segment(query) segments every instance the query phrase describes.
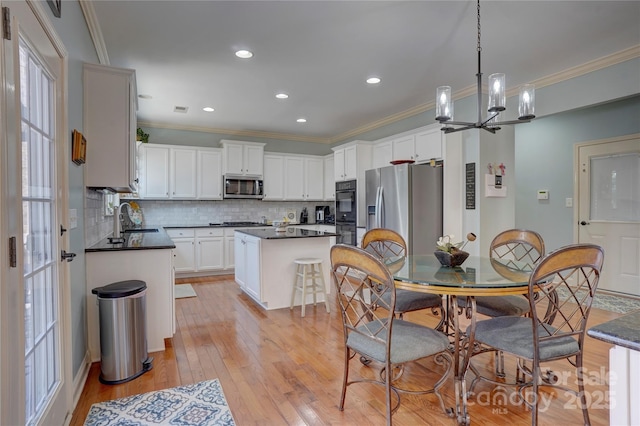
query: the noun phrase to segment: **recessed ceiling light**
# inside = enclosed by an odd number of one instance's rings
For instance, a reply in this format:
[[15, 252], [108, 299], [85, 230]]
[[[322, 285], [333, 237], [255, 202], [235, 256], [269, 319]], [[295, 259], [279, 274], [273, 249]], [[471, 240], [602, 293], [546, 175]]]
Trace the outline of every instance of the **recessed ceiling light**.
[[298, 118], [296, 121], [299, 123], [306, 123], [307, 121], [307, 119], [303, 118]]
[[140, 98], [143, 99], [152, 99], [152, 96], [147, 94], [141, 94], [137, 96]]
[[247, 59], [252, 57], [253, 55], [253, 53], [247, 50], [239, 50], [234, 54], [238, 57], [243, 59]]
[[380, 83], [381, 79], [378, 77], [371, 77], [366, 80], [366, 82], [369, 84], [376, 84]]
[[213, 112], [214, 110], [214, 108], [210, 107], [205, 107], [204, 106], [203, 111], [208, 112]]
[[290, 96], [288, 94], [284, 93], [279, 93], [275, 95], [276, 98], [281, 99], [286, 99]]

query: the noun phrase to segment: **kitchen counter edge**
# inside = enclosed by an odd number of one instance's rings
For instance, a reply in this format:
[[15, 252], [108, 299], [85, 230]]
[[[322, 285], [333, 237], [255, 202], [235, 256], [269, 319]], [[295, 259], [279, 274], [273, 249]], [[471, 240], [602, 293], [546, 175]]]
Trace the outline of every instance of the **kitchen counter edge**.
[[85, 253], [94, 252], [106, 252], [132, 250], [144, 250], [167, 249], [172, 249], [176, 247], [172, 240], [163, 227], [155, 226], [151, 226], [144, 229], [157, 229], [159, 232], [141, 232], [143, 233], [130, 232], [124, 233], [125, 243], [110, 243], [110, 237], [105, 238], [97, 243], [85, 249]]
[[640, 352], [640, 328], [637, 327], [640, 322], [640, 311], [636, 311], [590, 328], [587, 333], [590, 337]]

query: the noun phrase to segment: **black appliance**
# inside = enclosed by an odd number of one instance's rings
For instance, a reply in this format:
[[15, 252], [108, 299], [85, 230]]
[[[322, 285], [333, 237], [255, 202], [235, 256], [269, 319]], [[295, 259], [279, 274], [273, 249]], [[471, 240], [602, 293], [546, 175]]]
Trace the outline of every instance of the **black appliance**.
[[335, 197], [336, 201], [335, 214], [335, 221], [337, 237], [336, 242], [351, 245], [357, 245], [357, 206], [356, 179], [350, 181], [336, 182], [336, 186]]
[[224, 194], [223, 198], [228, 199], [245, 198], [262, 199], [264, 194], [263, 181], [259, 178], [254, 177], [236, 176], [228, 175], [224, 177], [223, 187], [224, 185]]
[[315, 222], [318, 223], [332, 223], [333, 225], [333, 220], [330, 220], [330, 207], [325, 205], [326, 206], [316, 206], [315, 209]]
[[308, 223], [308, 212], [306, 207], [302, 209], [300, 217], [300, 222], [301, 224], [305, 224]]

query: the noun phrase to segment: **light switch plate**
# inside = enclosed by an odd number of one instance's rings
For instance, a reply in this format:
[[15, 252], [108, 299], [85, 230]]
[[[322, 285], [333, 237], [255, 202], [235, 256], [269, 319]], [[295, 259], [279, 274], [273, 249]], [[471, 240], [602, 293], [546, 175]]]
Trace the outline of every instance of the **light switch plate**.
[[74, 229], [78, 227], [77, 209], [70, 209], [69, 212], [69, 227], [70, 229]]
[[571, 198], [566, 198], [565, 201], [565, 207], [569, 208], [573, 207], [573, 199]]

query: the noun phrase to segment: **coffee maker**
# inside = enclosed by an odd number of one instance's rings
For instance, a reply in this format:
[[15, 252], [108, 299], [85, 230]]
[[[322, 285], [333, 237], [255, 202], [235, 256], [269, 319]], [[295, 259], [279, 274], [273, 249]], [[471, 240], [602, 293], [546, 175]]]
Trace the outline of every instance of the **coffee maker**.
[[305, 224], [308, 223], [308, 214], [307, 209], [306, 207], [302, 209], [300, 217], [300, 222], [301, 224]]
[[315, 211], [315, 222], [318, 223], [325, 223], [328, 219], [329, 221], [330, 210], [329, 206], [316, 206]]

